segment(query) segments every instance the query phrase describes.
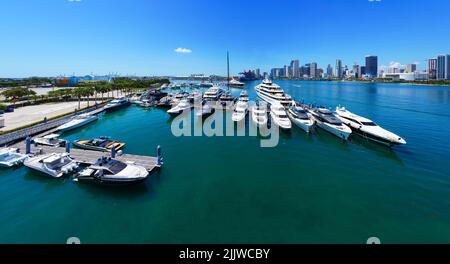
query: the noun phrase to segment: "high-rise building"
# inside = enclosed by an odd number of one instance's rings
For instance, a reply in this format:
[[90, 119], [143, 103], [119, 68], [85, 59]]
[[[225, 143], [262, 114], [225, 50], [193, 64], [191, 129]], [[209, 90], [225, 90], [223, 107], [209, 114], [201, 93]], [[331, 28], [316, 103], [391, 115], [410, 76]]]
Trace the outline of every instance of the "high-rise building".
[[360, 78], [361, 76], [360, 70], [360, 66], [356, 64], [353, 66], [353, 71], [352, 69], [355, 78]]
[[447, 56], [443, 55], [441, 55], [437, 57], [436, 75], [436, 79], [439, 80], [445, 80], [446, 78], [446, 70], [447, 72], [446, 65], [446, 57], [448, 57], [448, 54]]
[[417, 65], [415, 64], [407, 64], [405, 67], [405, 73], [414, 73], [417, 69]]
[[303, 74], [304, 78], [306, 76], [308, 78], [310, 78], [311, 74], [311, 64], [309, 63], [307, 64], [305, 64], [303, 68]]
[[365, 66], [361, 66], [360, 69], [360, 73], [362, 78], [366, 73], [366, 67]]
[[300, 76], [299, 60], [292, 60], [290, 66], [292, 70], [292, 74], [291, 77], [294, 78], [299, 78]]
[[329, 64], [328, 64], [326, 72], [327, 78], [331, 78], [333, 75], [333, 69], [331, 65]]
[[285, 78], [289, 78], [290, 77], [289, 72], [289, 67], [285, 65], [284, 68], [284, 76]]
[[365, 69], [366, 75], [370, 76], [372, 78], [376, 78], [378, 75], [378, 57], [376, 56], [366, 56], [366, 62]]
[[342, 79], [343, 75], [342, 61], [338, 59], [336, 61], [335, 73], [335, 77], [338, 78]]
[[310, 78], [312, 79], [316, 79], [317, 77], [317, 63], [311, 63], [310, 66]]
[[256, 78], [259, 78], [257, 79], [261, 78], [260, 71], [260, 70], [258, 67], [255, 71]]
[[428, 62], [428, 71], [429, 79], [435, 80], [437, 72], [436, 73], [437, 67], [437, 59], [429, 59]]

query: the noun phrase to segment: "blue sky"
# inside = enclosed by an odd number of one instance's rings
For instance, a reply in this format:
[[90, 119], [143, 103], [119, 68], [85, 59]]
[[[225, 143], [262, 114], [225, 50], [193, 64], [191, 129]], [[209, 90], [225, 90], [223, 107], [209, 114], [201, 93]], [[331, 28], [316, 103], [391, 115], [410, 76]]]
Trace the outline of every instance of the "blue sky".
[[340, 58], [349, 66], [356, 62], [363, 64], [365, 54], [379, 55], [380, 66], [395, 63], [403, 64], [420, 62], [420, 68], [426, 68], [426, 59], [442, 53], [450, 53], [450, 1], [446, 0], [316, 0], [252, 1], [224, 0], [220, 1], [126, 0], [1, 0], [0, 31], [2, 35], [0, 42], [0, 77], [13, 77], [96, 74], [115, 72], [122, 74], [153, 75], [184, 75], [193, 73], [226, 74], [226, 50], [230, 51], [232, 75], [242, 70], [259, 67], [264, 71], [289, 63], [291, 59], [299, 59], [301, 63], [316, 62], [324, 69], [329, 62], [334, 66], [336, 58]]

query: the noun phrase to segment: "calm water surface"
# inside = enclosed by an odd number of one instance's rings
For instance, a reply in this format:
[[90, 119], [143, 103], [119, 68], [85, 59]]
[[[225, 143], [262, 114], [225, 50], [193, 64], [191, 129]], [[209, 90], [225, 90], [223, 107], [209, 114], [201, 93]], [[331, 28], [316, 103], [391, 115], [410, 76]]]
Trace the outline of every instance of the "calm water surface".
[[[126, 152], [147, 155], [156, 155], [156, 145], [162, 145], [165, 162], [161, 171], [154, 173], [145, 184], [123, 188], [110, 188], [77, 183], [69, 179], [49, 179], [24, 167], [0, 171], [0, 243], [64, 243], [68, 237], [77, 236], [84, 243], [365, 243], [368, 237], [377, 236], [384, 243], [450, 243], [450, 88], [408, 85], [277, 81], [294, 99], [334, 107], [341, 105], [356, 113], [374, 120], [382, 126], [402, 136], [409, 144], [392, 150], [354, 136], [347, 144], [318, 128], [309, 136], [296, 127], [289, 133], [282, 133], [277, 148], [260, 148], [260, 137], [175, 137], [171, 134], [169, 117], [163, 110], [155, 109], [147, 110], [134, 106], [109, 114], [102, 115], [100, 120], [64, 136], [70, 140], [107, 135], [127, 143]], [[247, 84], [246, 88], [253, 99], [255, 82]], [[233, 90], [237, 96], [241, 90]]]

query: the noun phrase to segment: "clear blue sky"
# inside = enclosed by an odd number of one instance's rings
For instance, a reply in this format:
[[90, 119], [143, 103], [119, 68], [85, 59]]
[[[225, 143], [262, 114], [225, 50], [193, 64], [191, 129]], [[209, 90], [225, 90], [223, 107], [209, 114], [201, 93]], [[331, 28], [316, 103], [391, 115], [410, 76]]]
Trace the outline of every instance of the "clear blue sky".
[[[356, 62], [363, 64], [365, 54], [379, 55], [380, 66], [395, 62], [403, 64], [421, 62], [420, 68], [426, 68], [425, 59], [444, 53], [450, 53], [450, 0], [381, 0], [381, 2], [365, 0], [316, 0], [250, 1], [226, 0], [219, 1], [121, 0], [1, 0], [0, 31], [2, 35], [0, 42], [0, 77], [53, 76], [61, 74], [105, 74], [111, 72], [142, 75], [182, 75], [194, 73], [226, 74], [226, 51], [230, 50], [232, 75], [242, 70], [259, 67], [264, 71], [289, 63], [291, 59], [299, 58], [301, 63], [316, 62], [323, 68], [329, 63], [334, 66], [336, 58], [340, 58], [349, 66]], [[191, 53], [176, 53], [177, 48], [189, 49]]]

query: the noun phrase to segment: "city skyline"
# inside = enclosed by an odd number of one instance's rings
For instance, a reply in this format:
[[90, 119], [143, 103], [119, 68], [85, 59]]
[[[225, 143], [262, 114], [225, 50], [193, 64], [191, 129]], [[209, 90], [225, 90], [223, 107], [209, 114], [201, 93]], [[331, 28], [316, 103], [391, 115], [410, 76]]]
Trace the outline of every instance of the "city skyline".
[[[118, 73], [122, 75], [168, 75], [172, 76], [198, 73], [226, 75], [226, 50], [230, 52], [232, 76], [244, 70], [260, 68], [262, 72], [269, 72], [271, 68], [284, 65], [297, 58], [301, 64], [317, 63], [317, 67], [326, 70], [328, 63], [334, 68], [336, 59], [342, 59], [342, 66], [365, 65], [364, 56], [371, 54], [378, 55], [378, 69], [399, 65], [417, 64], [417, 70], [427, 70], [428, 60], [449, 52], [450, 39], [443, 33], [450, 24], [450, 19], [445, 13], [446, 7], [450, 7], [450, 3], [434, 0], [425, 2], [409, 0], [407, 5], [401, 1], [384, 1], [351, 0], [343, 2], [334, 0], [306, 1], [287, 1], [281, 6], [272, 1], [260, 1], [256, 4], [231, 1], [209, 5], [207, 1], [198, 1], [187, 3], [179, 1], [154, 1], [150, 4], [141, 0], [127, 1], [84, 0], [80, 1], [58, 0], [29, 1], [20, 0], [0, 2], [1, 10], [8, 10], [0, 19], [0, 29], [9, 40], [0, 43], [0, 53], [3, 62], [0, 71], [0, 77], [18, 77], [99, 74]], [[405, 25], [400, 21], [419, 21], [433, 19], [435, 25], [431, 27], [426, 23], [413, 23]], [[271, 19], [267, 21], [258, 18], [270, 9]], [[315, 21], [315, 27], [306, 27], [303, 21]], [[228, 12], [236, 13], [230, 19]], [[177, 22], [170, 17], [178, 17]], [[414, 32], [420, 33], [419, 39]]]

